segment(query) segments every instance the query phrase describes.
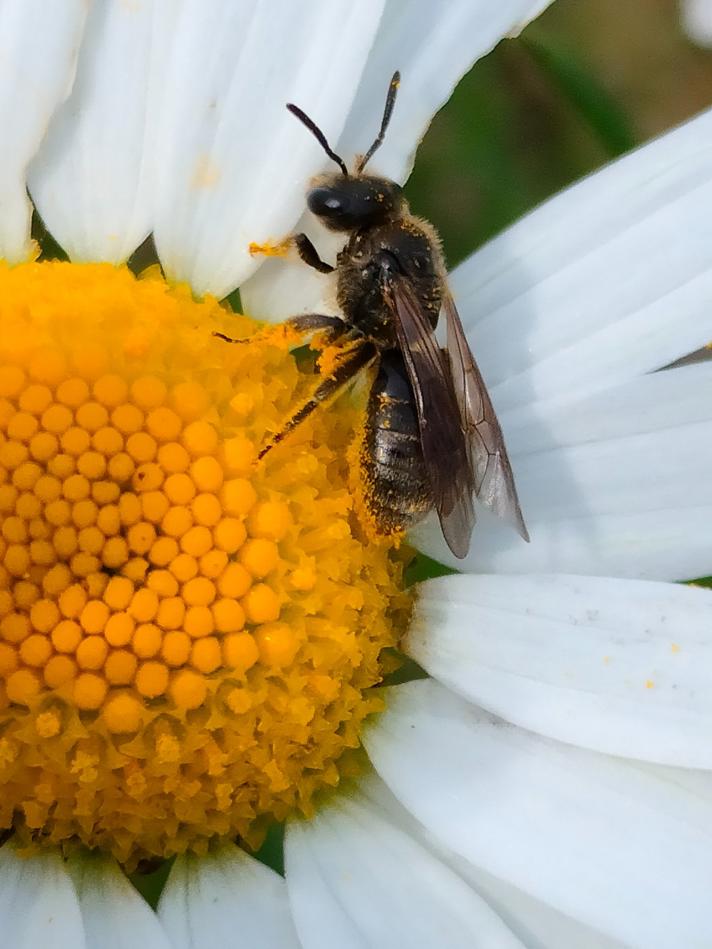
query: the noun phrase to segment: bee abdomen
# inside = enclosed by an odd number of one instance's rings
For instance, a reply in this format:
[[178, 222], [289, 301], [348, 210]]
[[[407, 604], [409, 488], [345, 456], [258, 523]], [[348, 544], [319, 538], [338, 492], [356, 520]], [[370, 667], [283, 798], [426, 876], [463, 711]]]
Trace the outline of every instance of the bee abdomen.
[[388, 534], [402, 531], [418, 521], [432, 506], [429, 482], [424, 464], [415, 402], [401, 354], [391, 349], [383, 355], [376, 380], [370, 393], [361, 456], [362, 482], [365, 486], [364, 501], [379, 533]]

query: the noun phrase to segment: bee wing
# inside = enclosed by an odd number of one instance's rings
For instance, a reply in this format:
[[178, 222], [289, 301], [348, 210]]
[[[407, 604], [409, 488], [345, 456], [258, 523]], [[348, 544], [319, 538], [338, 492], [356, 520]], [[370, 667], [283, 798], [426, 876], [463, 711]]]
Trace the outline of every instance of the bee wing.
[[467, 435], [461, 423], [461, 415], [451, 382], [447, 356], [439, 347], [428, 317], [406, 277], [389, 272], [384, 285], [385, 298], [394, 315], [397, 335], [415, 397], [423, 456], [433, 495], [433, 500], [447, 544], [456, 557], [463, 558], [468, 552], [475, 516], [472, 497], [475, 485]]
[[487, 390], [468, 343], [452, 295], [445, 289], [442, 306], [446, 317], [448, 353], [453, 386], [461, 417], [471, 445], [475, 492], [480, 501], [498, 516], [510, 522], [526, 542], [530, 539], [521, 511], [511, 466], [507, 453], [502, 432]]

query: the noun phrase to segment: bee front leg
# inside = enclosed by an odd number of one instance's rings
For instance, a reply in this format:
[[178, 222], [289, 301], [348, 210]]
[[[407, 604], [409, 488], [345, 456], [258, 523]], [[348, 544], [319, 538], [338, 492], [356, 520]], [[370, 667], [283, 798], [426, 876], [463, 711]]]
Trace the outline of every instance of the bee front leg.
[[333, 272], [335, 268], [327, 263], [321, 260], [317, 251], [310, 239], [304, 233], [294, 234], [292, 239], [297, 249], [298, 254], [304, 263], [322, 273], [329, 274]]

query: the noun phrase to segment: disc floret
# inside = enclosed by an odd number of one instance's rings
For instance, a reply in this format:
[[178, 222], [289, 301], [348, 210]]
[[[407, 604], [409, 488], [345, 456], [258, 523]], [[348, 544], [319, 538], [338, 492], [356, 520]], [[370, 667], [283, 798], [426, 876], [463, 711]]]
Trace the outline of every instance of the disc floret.
[[343, 751], [357, 746], [361, 721], [379, 705], [370, 688], [381, 680], [383, 649], [396, 643], [395, 616], [407, 604], [399, 592], [400, 568], [387, 545], [365, 545], [359, 537], [346, 480], [345, 453], [356, 421], [353, 407], [321, 413], [257, 465], [257, 452], [266, 432], [275, 431], [309, 382], [283, 344], [256, 343], [231, 347], [211, 337], [211, 329], [238, 336], [252, 333], [255, 325], [209, 299], [201, 302], [155, 278], [138, 280], [123, 268], [55, 263], [0, 267], [0, 660], [0, 826], [14, 829], [20, 843], [98, 846], [131, 866], [143, 858], [204, 849], [216, 838], [239, 836], [256, 845], [267, 822], [310, 809], [314, 791], [337, 784]]

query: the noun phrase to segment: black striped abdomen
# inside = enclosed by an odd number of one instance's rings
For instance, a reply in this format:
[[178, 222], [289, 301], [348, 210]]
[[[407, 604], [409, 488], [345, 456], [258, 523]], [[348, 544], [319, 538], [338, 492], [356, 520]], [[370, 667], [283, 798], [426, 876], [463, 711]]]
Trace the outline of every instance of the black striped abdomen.
[[431, 494], [423, 460], [415, 402], [403, 358], [398, 350], [386, 350], [382, 355], [378, 372], [369, 397], [362, 449], [360, 455], [364, 501], [379, 533], [388, 534], [404, 530], [422, 518], [432, 507]]

